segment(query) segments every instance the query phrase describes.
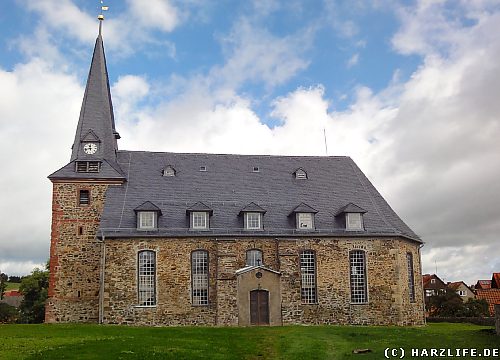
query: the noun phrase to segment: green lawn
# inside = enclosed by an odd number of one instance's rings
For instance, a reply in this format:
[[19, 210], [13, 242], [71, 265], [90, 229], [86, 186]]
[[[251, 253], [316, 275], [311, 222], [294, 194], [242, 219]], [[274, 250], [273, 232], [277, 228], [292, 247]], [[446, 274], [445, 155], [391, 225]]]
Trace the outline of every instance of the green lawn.
[[13, 290], [18, 290], [20, 285], [20, 283], [14, 283], [8, 282], [7, 281], [6, 286], [7, 284], [6, 291]]
[[[493, 333], [492, 328], [466, 324], [435, 323], [424, 327], [358, 327], [336, 326], [297, 326], [275, 327], [223, 328], [191, 327], [165, 327], [161, 328], [85, 325], [0, 325], [0, 359], [288, 359], [384, 359], [384, 348], [391, 347], [403, 348], [408, 351], [412, 348], [500, 348], [500, 338]], [[352, 350], [360, 348], [372, 349], [371, 353], [353, 355]]]

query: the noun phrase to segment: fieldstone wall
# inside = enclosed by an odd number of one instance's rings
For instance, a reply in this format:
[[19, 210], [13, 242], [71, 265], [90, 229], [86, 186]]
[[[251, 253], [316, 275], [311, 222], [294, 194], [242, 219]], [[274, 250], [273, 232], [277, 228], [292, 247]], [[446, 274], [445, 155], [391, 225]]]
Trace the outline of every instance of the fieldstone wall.
[[[255, 248], [263, 250], [263, 262], [266, 267], [281, 272], [281, 313], [283, 324], [345, 324], [420, 325], [424, 324], [422, 287], [418, 244], [401, 238], [331, 238], [309, 239], [299, 238], [291, 239], [257, 238], [221, 239], [209, 238], [145, 239], [109, 239], [105, 241], [106, 255], [104, 303], [104, 322], [115, 324], [154, 325], [238, 325], [239, 308], [235, 271], [245, 266], [246, 251]], [[144, 249], [151, 249], [157, 253], [157, 305], [150, 307], [137, 306], [137, 253]], [[191, 252], [203, 248], [209, 252], [209, 306], [191, 306]], [[369, 300], [367, 304], [359, 305], [350, 303], [349, 252], [352, 248], [366, 251]], [[314, 250], [317, 258], [317, 278], [318, 304], [302, 305], [300, 294], [299, 252], [306, 249]], [[410, 303], [406, 257], [407, 251], [413, 254], [416, 301]]]
[[[99, 226], [100, 217], [104, 204], [105, 195], [108, 185], [104, 184], [80, 183], [53, 183], [52, 223], [50, 255], [50, 268], [49, 287], [45, 322], [98, 322], [98, 310], [101, 243], [96, 240], [96, 233]], [[90, 203], [86, 205], [78, 205], [79, 192], [82, 188], [90, 191]]]

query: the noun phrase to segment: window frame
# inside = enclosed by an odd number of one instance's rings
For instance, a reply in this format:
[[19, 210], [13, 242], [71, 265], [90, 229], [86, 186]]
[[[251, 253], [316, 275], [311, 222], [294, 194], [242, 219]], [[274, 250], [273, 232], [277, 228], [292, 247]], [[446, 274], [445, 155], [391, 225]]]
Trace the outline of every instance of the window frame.
[[[245, 212], [244, 216], [245, 222], [245, 227], [244, 225], [245, 230], [259, 230], [263, 229], [263, 218], [262, 213], [258, 212], [254, 212], [250, 211], [251, 212]], [[253, 215], [257, 215], [258, 223], [258, 227], [250, 227], [250, 222], [249, 220], [250, 216], [255, 216]]]
[[[363, 214], [361, 213], [346, 213], [346, 230], [349, 231], [360, 231], [364, 230]], [[354, 219], [354, 216], [357, 216], [359, 219], [359, 227], [352, 227], [350, 219]]]
[[[354, 249], [349, 251], [349, 273], [350, 295], [350, 304], [355, 305], [359, 305], [368, 304], [369, 301], [368, 284], [367, 253], [363, 250], [359, 249]], [[353, 274], [353, 255], [362, 253], [362, 283], [360, 287], [358, 278], [354, 283], [353, 279], [357, 275], [358, 276], [360, 274]], [[359, 296], [362, 298], [358, 299], [355, 298]]]
[[467, 296], [467, 294], [466, 290], [457, 290], [458, 295], [463, 297], [466, 296]]
[[[192, 211], [190, 214], [190, 229], [193, 230], [206, 230], [210, 228], [209, 219], [209, 213], [205, 211]], [[204, 226], [195, 226], [195, 217], [203, 214], [204, 224]]]
[[[296, 226], [297, 230], [306, 231], [316, 230], [315, 229], [315, 218], [314, 213], [306, 212], [297, 212], [296, 215]], [[301, 219], [301, 216], [308, 216], [311, 222], [311, 226], [310, 228], [306, 227], [301, 227], [302, 223], [300, 219]]]
[[[301, 304], [306, 305], [314, 305], [318, 304], [317, 272], [317, 260], [316, 251], [309, 249], [299, 252], [300, 286]], [[307, 261], [304, 260], [308, 260], [309, 264], [307, 271], [309, 271], [308, 273], [304, 272], [305, 266], [302, 265]], [[305, 277], [308, 281], [312, 280], [312, 286], [305, 286], [306, 280], [305, 282]], [[306, 294], [304, 290], [307, 289], [311, 289], [312, 287], [313, 291]], [[309, 255], [309, 259], [305, 259], [305, 255]], [[310, 266], [311, 258], [312, 260], [313, 266]]]
[[[78, 206], [86, 207], [90, 206], [91, 200], [91, 193], [90, 189], [86, 189], [79, 189], [78, 192]], [[82, 193], [83, 193], [86, 192], [87, 194], [87, 203], [82, 203]]]
[[413, 255], [411, 252], [407, 252], [406, 255], [407, 264], [408, 278], [409, 300], [412, 303], [416, 302], [415, 285], [414, 267], [413, 260]]
[[[157, 212], [153, 211], [138, 211], [137, 214], [137, 229], [140, 230], [153, 230], [157, 228]], [[144, 226], [143, 223], [143, 219], [146, 215], [150, 215], [151, 213], [152, 217], [152, 225], [150, 226]]]
[[[148, 249], [138, 251], [137, 256], [137, 307], [157, 307], [157, 283], [156, 285], [157, 277], [157, 260], [156, 251]], [[152, 285], [153, 291], [152, 289], [153, 299], [152, 303], [148, 304], [147, 301], [149, 300], [144, 301], [147, 303], [140, 304], [144, 297], [144, 293], [141, 297], [141, 277], [143, 277], [143, 281], [147, 282]], [[153, 274], [141, 274], [141, 255], [147, 255], [145, 254], [152, 255], [153, 263]], [[142, 290], [142, 292], [146, 292], [146, 296], [148, 290]], [[151, 290], [149, 290], [149, 294], [151, 294]], [[146, 261], [147, 259], [143, 260]]]
[[[210, 271], [209, 262], [209, 252], [204, 249], [197, 249], [191, 252], [191, 306], [209, 306], [210, 304], [209, 298], [210, 292], [210, 276], [209, 269]], [[195, 273], [195, 269], [197, 269], [195, 261], [195, 256], [198, 254], [204, 254], [205, 256], [204, 262], [207, 264], [204, 267], [204, 273]], [[206, 283], [206, 288], [202, 287], [195, 287], [195, 275], [206, 275], [206, 279], [197, 279], [201, 284]], [[200, 293], [205, 290], [207, 295], [195, 295], [195, 291], [200, 291]], [[199, 297], [200, 299], [197, 300], [197, 303], [195, 303], [195, 297]]]
[[[252, 249], [248, 249], [246, 252], [245, 261], [246, 266], [256, 266], [263, 265], [263, 252], [261, 249], [253, 248]], [[258, 263], [251, 264], [249, 260], [249, 255], [253, 253], [257, 254], [260, 254], [260, 264]], [[258, 259], [254, 255], [252, 260], [256, 261]]]

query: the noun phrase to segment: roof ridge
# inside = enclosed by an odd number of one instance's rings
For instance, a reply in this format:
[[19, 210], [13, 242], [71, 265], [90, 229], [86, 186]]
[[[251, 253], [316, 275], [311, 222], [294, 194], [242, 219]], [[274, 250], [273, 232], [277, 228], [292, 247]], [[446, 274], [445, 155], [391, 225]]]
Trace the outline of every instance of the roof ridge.
[[350, 157], [348, 156], [337, 155], [333, 156], [315, 155], [290, 155], [268, 154], [247, 154], [225, 153], [216, 153], [188, 152], [183, 152], [161, 151], [154, 151], [132, 150], [117, 150], [118, 153], [134, 153], [157, 154], [163, 154], [186, 155], [198, 155], [221, 156], [231, 156], [254, 157], [261, 157], [294, 158], [314, 158], [337, 159], [350, 159]]

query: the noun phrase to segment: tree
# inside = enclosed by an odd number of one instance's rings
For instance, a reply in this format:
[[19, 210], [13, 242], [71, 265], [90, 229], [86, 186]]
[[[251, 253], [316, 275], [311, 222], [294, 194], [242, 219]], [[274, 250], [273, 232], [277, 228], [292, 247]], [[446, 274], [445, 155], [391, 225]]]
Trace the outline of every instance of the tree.
[[20, 283], [21, 281], [21, 277], [19, 276], [9, 276], [9, 280], [8, 281], [12, 283]]
[[450, 289], [446, 289], [445, 291], [441, 292], [436, 295], [430, 297], [428, 302], [426, 305], [426, 310], [429, 312], [430, 316], [443, 317], [456, 317], [462, 310], [463, 306], [463, 302], [460, 296], [454, 291]]
[[0, 300], [3, 299], [3, 296], [6, 289], [8, 277], [6, 274], [2, 273], [0, 273]]
[[48, 287], [49, 271], [36, 268], [32, 271], [31, 275], [24, 277], [21, 282], [19, 290], [24, 296], [24, 298], [20, 306], [20, 322], [25, 323], [41, 323], [44, 321], [45, 313], [45, 302], [47, 298]]
[[461, 316], [468, 317], [490, 317], [489, 311], [489, 307], [488, 302], [484, 299], [468, 299], [468, 301], [463, 304], [463, 315]]
[[9, 305], [5, 303], [0, 303], [0, 323], [15, 323], [17, 320], [19, 315], [19, 311], [13, 306]]

